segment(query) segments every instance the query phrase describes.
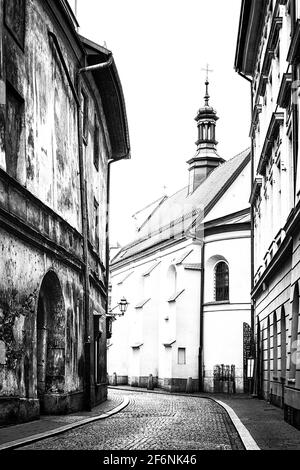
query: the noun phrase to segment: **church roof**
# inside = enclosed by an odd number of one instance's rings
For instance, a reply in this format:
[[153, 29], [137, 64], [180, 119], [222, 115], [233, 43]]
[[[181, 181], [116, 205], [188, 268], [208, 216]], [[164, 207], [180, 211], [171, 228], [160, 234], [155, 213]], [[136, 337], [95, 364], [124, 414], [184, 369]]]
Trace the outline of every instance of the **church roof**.
[[127, 260], [137, 254], [170, 240], [184, 238], [188, 229], [203, 220], [243, 170], [250, 160], [250, 150], [248, 149], [217, 167], [192, 194], [188, 194], [188, 188], [185, 187], [166, 199], [152, 215], [139, 233], [139, 238], [135, 240], [121, 249], [113, 260], [113, 264]]

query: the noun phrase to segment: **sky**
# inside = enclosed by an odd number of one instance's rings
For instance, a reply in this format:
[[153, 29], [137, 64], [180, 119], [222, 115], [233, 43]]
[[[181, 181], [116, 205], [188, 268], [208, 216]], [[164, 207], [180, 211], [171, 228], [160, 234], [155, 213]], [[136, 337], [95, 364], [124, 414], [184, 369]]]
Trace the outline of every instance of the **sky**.
[[[197, 126], [194, 118], [204, 102], [206, 72], [202, 70], [208, 64], [213, 71], [210, 75], [210, 103], [217, 111], [219, 118], [217, 125], [218, 154], [227, 160], [250, 146], [249, 132], [250, 126], [250, 84], [234, 71], [234, 64], [241, 0], [77, 0], [77, 16], [80, 26], [79, 33], [112, 51], [122, 84], [126, 105], [131, 147], [131, 159], [112, 164], [111, 197], [111, 243], [125, 244], [136, 238], [135, 225], [132, 215], [164, 194], [171, 195], [188, 184], [188, 166], [186, 162], [196, 153]], [[70, 0], [71, 7], [76, 0]]]

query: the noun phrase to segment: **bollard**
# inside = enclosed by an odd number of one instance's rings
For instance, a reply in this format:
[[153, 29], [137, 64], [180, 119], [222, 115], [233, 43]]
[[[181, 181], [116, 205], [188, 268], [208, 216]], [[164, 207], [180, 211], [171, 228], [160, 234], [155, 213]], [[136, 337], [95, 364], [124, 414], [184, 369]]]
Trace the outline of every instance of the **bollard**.
[[189, 377], [187, 381], [186, 388], [186, 393], [190, 394], [193, 393], [193, 381], [192, 377]]
[[113, 386], [117, 386], [117, 374], [115, 372], [113, 373], [112, 384]]
[[147, 390], [154, 390], [153, 377], [151, 373], [148, 378], [148, 383]]

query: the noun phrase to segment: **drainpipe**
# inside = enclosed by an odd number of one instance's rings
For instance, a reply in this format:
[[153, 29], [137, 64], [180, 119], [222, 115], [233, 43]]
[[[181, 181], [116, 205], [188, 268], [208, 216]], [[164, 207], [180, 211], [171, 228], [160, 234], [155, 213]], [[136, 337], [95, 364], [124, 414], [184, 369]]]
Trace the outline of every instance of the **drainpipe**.
[[[84, 243], [85, 286], [85, 361], [86, 367], [85, 374], [86, 392], [85, 397], [86, 409], [91, 410], [91, 365], [90, 361], [91, 349], [90, 326], [89, 309], [89, 280], [88, 257], [88, 220], [86, 179], [84, 177], [84, 167], [83, 156], [81, 120], [80, 112], [81, 110], [79, 104], [79, 143], [80, 165], [81, 187], [81, 194], [83, 210], [82, 211], [82, 216]], [[107, 163], [107, 192], [106, 196], [107, 200], [106, 225], [106, 274], [105, 278], [106, 298], [106, 320], [107, 322], [108, 308], [109, 268], [110, 261], [109, 252], [109, 215], [110, 193], [110, 184], [111, 174], [110, 167], [113, 162], [129, 158], [130, 154], [130, 149], [127, 150], [129, 151], [117, 159], [109, 159]], [[113, 64], [114, 60], [112, 54], [106, 62], [84, 67], [78, 70], [78, 96], [80, 96], [81, 88], [81, 74], [108, 68]], [[106, 366], [106, 355], [105, 357], [105, 368]]]
[[[90, 313], [90, 293], [89, 270], [88, 255], [89, 257], [88, 240], [88, 211], [87, 184], [85, 170], [85, 164], [83, 156], [83, 144], [82, 139], [83, 133], [81, 115], [81, 103], [79, 99], [78, 112], [78, 130], [79, 152], [80, 189], [82, 210], [82, 224], [83, 246], [84, 279], [84, 362], [85, 366], [84, 371], [84, 409], [89, 412], [92, 408], [91, 389], [91, 336]], [[90, 67], [81, 68], [78, 72], [78, 96], [81, 97], [81, 73], [97, 69], [105, 68], [110, 66], [112, 62], [112, 57], [108, 60], [110, 61]]]
[[[90, 293], [89, 270], [88, 255], [89, 257], [88, 240], [88, 209], [87, 184], [85, 170], [85, 164], [83, 156], [83, 144], [82, 139], [83, 133], [81, 117], [81, 103], [79, 99], [78, 112], [79, 165], [80, 173], [80, 187], [82, 210], [82, 222], [83, 244], [84, 279], [84, 354], [84, 362], [85, 366], [84, 379], [84, 406], [85, 410], [90, 411], [92, 408], [91, 385], [91, 336], [90, 313]], [[92, 71], [109, 67], [113, 62], [112, 54], [107, 62], [85, 67], [78, 70], [78, 96], [81, 97], [81, 74]]]
[[[106, 319], [105, 326], [108, 321], [109, 315], [109, 304], [108, 300], [109, 296], [109, 289], [110, 267], [110, 242], [109, 233], [110, 227], [109, 223], [110, 211], [110, 197], [111, 175], [111, 164], [118, 160], [110, 159], [108, 160], [107, 173], [107, 201], [106, 224], [106, 263], [105, 267], [106, 271], [105, 283], [106, 293], [106, 309], [105, 311], [106, 315]], [[107, 374], [107, 353], [105, 356], [105, 369]]]
[[[256, 362], [255, 333], [255, 313], [254, 304], [251, 296], [251, 336], [250, 355], [255, 359], [256, 369], [256, 385], [258, 382], [258, 366]], [[254, 288], [254, 212], [252, 204], [251, 205], [250, 211], [251, 217], [251, 293]], [[241, 72], [237, 71], [239, 75], [250, 83], [251, 99], [251, 124], [253, 119], [253, 108], [254, 102], [253, 98], [252, 87], [253, 81], [248, 77]], [[254, 162], [253, 158], [254, 152], [254, 146], [253, 139], [251, 136], [251, 189], [254, 181]], [[250, 393], [253, 394], [253, 380], [251, 380]]]
[[[88, 218], [87, 195], [87, 186], [85, 174], [85, 164], [83, 156], [83, 144], [82, 139], [83, 133], [81, 117], [81, 104], [79, 101], [78, 110], [78, 130], [79, 152], [80, 191], [81, 196], [82, 230], [83, 241], [84, 285], [84, 365], [85, 363], [84, 372], [84, 409], [90, 412], [91, 408], [91, 366], [90, 362], [91, 356], [90, 317], [90, 301], [89, 303], [90, 292], [88, 259]], [[78, 74], [78, 96], [81, 96], [81, 78]]]
[[202, 392], [204, 387], [204, 378], [203, 361], [204, 333], [203, 329], [204, 325], [204, 313], [203, 309], [204, 301], [204, 285], [205, 263], [205, 244], [204, 239], [201, 248], [201, 262], [202, 266], [201, 269], [200, 292], [200, 332], [199, 349], [198, 364], [199, 386], [199, 391]]

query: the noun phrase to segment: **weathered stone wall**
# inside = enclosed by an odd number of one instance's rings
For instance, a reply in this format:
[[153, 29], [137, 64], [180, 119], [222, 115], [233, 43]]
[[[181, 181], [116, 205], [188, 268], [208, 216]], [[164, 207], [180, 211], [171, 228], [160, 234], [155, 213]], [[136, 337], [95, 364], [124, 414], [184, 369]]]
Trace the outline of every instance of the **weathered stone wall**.
[[31, 246], [27, 246], [15, 237], [0, 230], [1, 237], [0, 248], [5, 255], [0, 257], [0, 272], [7, 274], [1, 278], [0, 305], [0, 341], [2, 341], [2, 350], [0, 368], [0, 393], [2, 397], [17, 397], [33, 399], [37, 399], [37, 328], [36, 321], [38, 305], [38, 300], [41, 282], [47, 272], [51, 271], [55, 272], [61, 284], [64, 302], [63, 321], [65, 325], [63, 329], [63, 340], [65, 344], [65, 370], [64, 393], [82, 392], [83, 384], [84, 359], [83, 354], [83, 335], [84, 331], [83, 318], [83, 297], [82, 280], [80, 274], [71, 269], [66, 269], [65, 265], [50, 256]]
[[[39, 416], [40, 411], [63, 413], [83, 407], [85, 322], [84, 303], [84, 274], [81, 181], [80, 175], [78, 106], [81, 98], [77, 91], [78, 70], [82, 65], [83, 49], [56, 2], [30, 0], [5, 3], [0, 0], [0, 285], [0, 423], [31, 419]], [[87, 97], [86, 133], [83, 145], [84, 176], [87, 189], [90, 286], [90, 305], [91, 367], [92, 403], [98, 402], [106, 398], [106, 341], [105, 308], [105, 279], [107, 162], [110, 157], [110, 144], [100, 95], [90, 75], [82, 75], [83, 90]], [[53, 273], [53, 278], [59, 287], [57, 306], [50, 306], [53, 287], [48, 273]], [[93, 339], [98, 334], [98, 360], [94, 358]], [[95, 124], [99, 125], [99, 143], [95, 146]], [[42, 381], [38, 378], [43, 366], [47, 370]], [[92, 321], [94, 313], [101, 316], [98, 324]], [[48, 330], [48, 345], [42, 335], [43, 330]], [[95, 165], [95, 147], [99, 153], [98, 165]], [[42, 385], [45, 389], [43, 401], [39, 400]], [[49, 365], [42, 365], [44, 357], [50, 357]], [[48, 306], [50, 311], [43, 316], [41, 311]], [[93, 376], [99, 359], [97, 377]], [[95, 213], [95, 200], [98, 205], [98, 214]], [[49, 284], [43, 285], [45, 278]]]

